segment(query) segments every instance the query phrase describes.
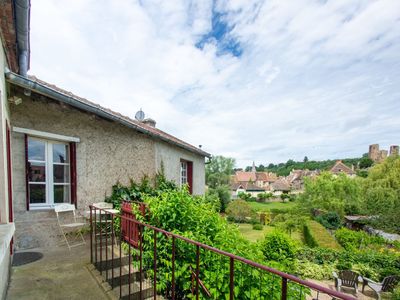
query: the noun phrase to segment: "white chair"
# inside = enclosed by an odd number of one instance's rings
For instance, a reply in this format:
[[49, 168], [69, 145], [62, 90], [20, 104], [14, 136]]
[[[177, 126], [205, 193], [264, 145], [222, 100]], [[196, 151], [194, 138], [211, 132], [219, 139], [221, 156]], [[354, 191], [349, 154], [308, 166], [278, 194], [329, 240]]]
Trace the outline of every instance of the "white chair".
[[[84, 222], [79, 222], [75, 210], [75, 206], [72, 204], [60, 204], [56, 205], [54, 209], [57, 216], [57, 219], [60, 230], [63, 235], [66, 242], [68, 246], [69, 250], [73, 247], [86, 244], [85, 240], [82, 234], [79, 230], [87, 224]], [[67, 234], [72, 232], [75, 231], [78, 236], [82, 239], [82, 242], [72, 244], [68, 241]]]

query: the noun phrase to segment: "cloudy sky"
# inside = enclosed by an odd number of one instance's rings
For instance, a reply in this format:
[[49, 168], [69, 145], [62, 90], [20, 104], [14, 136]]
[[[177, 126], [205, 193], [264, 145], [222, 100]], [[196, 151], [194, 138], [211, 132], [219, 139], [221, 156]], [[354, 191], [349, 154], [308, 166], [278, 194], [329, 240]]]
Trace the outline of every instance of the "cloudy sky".
[[337, 0], [333, 1], [282, 0], [258, 1], [254, 0], [210, 1], [147, 0], [129, 1], [93, 0], [33, 0], [31, 12], [31, 74], [126, 115], [133, 117], [139, 108], [157, 121], [157, 127], [206, 150], [215, 155], [219, 154], [236, 158], [238, 167], [248, 165], [254, 160], [256, 164], [285, 161], [289, 159], [302, 160], [305, 155], [312, 159], [357, 157], [366, 152], [370, 143], [379, 143], [386, 148], [391, 144], [400, 144], [400, 1]]

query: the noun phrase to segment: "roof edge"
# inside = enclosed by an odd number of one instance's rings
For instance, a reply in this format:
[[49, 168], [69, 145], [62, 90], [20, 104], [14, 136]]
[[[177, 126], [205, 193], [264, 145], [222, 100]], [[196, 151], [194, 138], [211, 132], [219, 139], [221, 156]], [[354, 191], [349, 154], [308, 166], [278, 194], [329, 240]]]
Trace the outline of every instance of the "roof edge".
[[106, 119], [112, 120], [130, 128], [145, 134], [151, 137], [165, 142], [199, 155], [210, 158], [212, 155], [200, 149], [192, 148], [182, 143], [177, 142], [138, 126], [131, 122], [123, 118], [117, 116], [109, 112], [100, 106], [83, 102], [70, 95], [67, 95], [29, 78], [17, 74], [11, 71], [6, 71], [6, 81], [21, 87], [35, 92], [56, 100], [80, 109], [97, 115]]

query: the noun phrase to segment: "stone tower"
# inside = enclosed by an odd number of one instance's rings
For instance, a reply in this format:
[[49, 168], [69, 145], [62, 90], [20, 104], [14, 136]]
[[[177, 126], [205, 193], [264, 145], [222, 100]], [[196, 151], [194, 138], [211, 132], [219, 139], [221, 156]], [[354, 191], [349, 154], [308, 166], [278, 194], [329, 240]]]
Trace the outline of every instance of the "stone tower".
[[380, 158], [379, 144], [373, 144], [369, 146], [369, 151], [368, 156], [371, 160], [375, 162], [379, 160]]
[[386, 150], [381, 150], [380, 149], [379, 154], [378, 162], [382, 162], [383, 161], [387, 158], [388, 154], [388, 151]]
[[398, 156], [399, 154], [399, 146], [397, 145], [391, 145], [390, 148], [390, 156]]

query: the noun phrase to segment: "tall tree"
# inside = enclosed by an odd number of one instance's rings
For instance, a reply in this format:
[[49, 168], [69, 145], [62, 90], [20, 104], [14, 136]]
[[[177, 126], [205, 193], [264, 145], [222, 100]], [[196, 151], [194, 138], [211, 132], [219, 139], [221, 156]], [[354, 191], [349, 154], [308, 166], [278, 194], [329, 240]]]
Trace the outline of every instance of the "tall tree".
[[230, 177], [233, 173], [233, 171], [235, 164], [235, 159], [227, 157], [221, 156], [214, 156], [211, 160], [206, 166], [206, 184], [211, 188], [215, 188], [222, 185], [228, 185], [230, 182]]

